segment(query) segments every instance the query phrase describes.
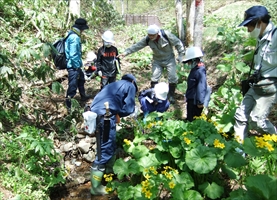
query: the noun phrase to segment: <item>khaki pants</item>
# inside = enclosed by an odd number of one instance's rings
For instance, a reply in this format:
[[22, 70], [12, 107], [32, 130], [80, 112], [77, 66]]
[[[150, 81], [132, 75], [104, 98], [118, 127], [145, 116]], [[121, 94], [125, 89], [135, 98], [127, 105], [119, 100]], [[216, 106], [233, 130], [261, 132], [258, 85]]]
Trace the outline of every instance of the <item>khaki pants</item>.
[[235, 115], [235, 124], [234, 126], [235, 136], [239, 141], [239, 142], [243, 143], [245, 137], [247, 137], [248, 129], [248, 125], [250, 125], [252, 129], [256, 129], [264, 133], [272, 134], [276, 134], [276, 128], [267, 118], [274, 104], [276, 104], [277, 100], [277, 95], [276, 93], [272, 95], [268, 96], [260, 96], [256, 94], [252, 88], [251, 87], [245, 95], [243, 100], [241, 104], [237, 109]]

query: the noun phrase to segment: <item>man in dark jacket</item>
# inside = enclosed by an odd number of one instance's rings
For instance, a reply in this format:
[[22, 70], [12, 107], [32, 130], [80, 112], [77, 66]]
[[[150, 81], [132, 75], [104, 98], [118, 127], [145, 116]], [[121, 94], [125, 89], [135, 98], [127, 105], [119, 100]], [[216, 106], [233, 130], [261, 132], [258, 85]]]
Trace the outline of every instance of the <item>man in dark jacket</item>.
[[191, 122], [192, 121], [193, 121], [195, 116], [200, 116], [203, 110], [204, 106], [204, 102], [206, 94], [207, 87], [206, 72], [205, 66], [201, 59], [203, 57], [203, 53], [199, 47], [191, 47], [187, 49], [185, 57], [183, 61], [183, 63], [188, 63], [191, 69], [190, 73], [187, 80], [187, 88], [185, 96], [187, 104], [187, 120]]
[[[91, 111], [97, 114], [97, 121], [96, 121], [101, 138], [102, 141], [101, 148], [97, 148], [101, 153], [101, 157], [99, 157], [99, 152], [97, 152], [97, 155], [92, 165], [91, 174], [91, 183], [92, 181], [91, 194], [94, 195], [102, 195], [106, 194], [105, 187], [101, 185], [101, 181], [107, 165], [113, 158], [116, 147], [116, 123], [119, 117], [125, 117], [133, 113], [135, 109], [135, 97], [137, 90], [136, 80], [134, 76], [130, 74], [127, 74], [122, 77], [122, 80], [109, 84], [102, 89], [95, 97], [90, 107]], [[104, 103], [108, 102], [109, 105], [110, 117], [108, 140], [103, 142], [103, 137], [107, 130], [105, 132], [104, 121], [104, 116], [106, 112], [106, 108], [104, 104]]]
[[68, 32], [69, 35], [65, 42], [65, 52], [67, 60], [68, 82], [68, 87], [66, 95], [66, 104], [69, 114], [71, 110], [71, 98], [73, 98], [76, 94], [78, 88], [82, 101], [83, 100], [84, 101], [88, 99], [88, 97], [85, 92], [85, 86], [84, 88], [85, 80], [84, 74], [81, 68], [83, 66], [82, 59], [82, 55], [81, 40], [80, 36], [83, 31], [89, 28], [85, 19], [81, 18], [80, 18], [75, 21], [75, 23], [72, 28], [73, 29]]

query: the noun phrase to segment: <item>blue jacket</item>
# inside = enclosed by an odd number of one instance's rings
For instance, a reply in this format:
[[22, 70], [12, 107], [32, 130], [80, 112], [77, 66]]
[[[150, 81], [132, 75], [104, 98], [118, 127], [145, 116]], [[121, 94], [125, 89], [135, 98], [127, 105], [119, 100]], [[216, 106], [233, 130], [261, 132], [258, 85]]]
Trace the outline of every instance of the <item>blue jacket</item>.
[[199, 63], [198, 65], [191, 69], [190, 73], [188, 77], [187, 82], [186, 98], [189, 100], [193, 99], [195, 105], [199, 105], [204, 104], [204, 100], [206, 95], [207, 86], [206, 75], [206, 71], [205, 67], [203, 63]]
[[[141, 91], [138, 98], [141, 105], [141, 110], [145, 113], [150, 113], [155, 111], [160, 112], [164, 112], [168, 109], [170, 104], [168, 100], [162, 100], [158, 99], [155, 97], [155, 93], [153, 88], [152, 88], [150, 89], [149, 89]], [[147, 99], [147, 97], [152, 100], [154, 101], [151, 104]]]
[[71, 35], [69, 35], [65, 42], [65, 50], [67, 61], [67, 68], [79, 68], [83, 66], [82, 59], [82, 54], [81, 41], [80, 37], [77, 33], [77, 31], [75, 32], [72, 30], [71, 30], [67, 33]]
[[[104, 103], [108, 101], [109, 103], [110, 111], [113, 115], [117, 114], [121, 117], [124, 117], [129, 115], [133, 113], [135, 109], [135, 97], [137, 90], [136, 81], [134, 77], [130, 74], [129, 74], [122, 76], [122, 80], [115, 82], [109, 84], [102, 89], [95, 97], [91, 105], [91, 110], [99, 115], [104, 115], [106, 111], [105, 108]], [[131, 83], [133, 79], [134, 83]]]

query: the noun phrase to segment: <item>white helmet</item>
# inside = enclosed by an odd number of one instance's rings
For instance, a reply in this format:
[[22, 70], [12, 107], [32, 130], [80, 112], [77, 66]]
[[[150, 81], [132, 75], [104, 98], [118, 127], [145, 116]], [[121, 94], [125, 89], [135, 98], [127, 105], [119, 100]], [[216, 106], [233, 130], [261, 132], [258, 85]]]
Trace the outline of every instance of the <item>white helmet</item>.
[[114, 43], [114, 36], [112, 32], [108, 30], [109, 31], [105, 31], [102, 36], [102, 38], [105, 42], [110, 43]]
[[86, 58], [86, 62], [92, 62], [97, 58], [96, 54], [92, 51], [89, 51], [87, 54]]
[[166, 100], [167, 99], [167, 95], [169, 91], [169, 87], [167, 83], [163, 82], [161, 82], [157, 84], [154, 87], [154, 89], [156, 98], [163, 100]]
[[192, 59], [197, 58], [203, 57], [203, 53], [201, 49], [198, 47], [189, 47], [191, 48], [187, 48], [186, 51], [185, 57], [182, 61], [182, 62], [186, 62]]

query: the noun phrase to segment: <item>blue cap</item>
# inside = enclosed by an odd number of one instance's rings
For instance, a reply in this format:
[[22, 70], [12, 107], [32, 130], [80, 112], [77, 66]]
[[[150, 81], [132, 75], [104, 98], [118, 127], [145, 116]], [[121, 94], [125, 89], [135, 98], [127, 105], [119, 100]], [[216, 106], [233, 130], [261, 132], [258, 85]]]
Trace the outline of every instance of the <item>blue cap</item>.
[[244, 21], [238, 26], [244, 26], [246, 25], [253, 20], [254, 20], [261, 17], [265, 16], [269, 14], [267, 9], [263, 6], [254, 6], [245, 11], [244, 17]]
[[138, 91], [138, 88], [136, 82], [136, 78], [131, 74], [125, 74], [122, 78], [122, 80], [127, 80], [131, 82], [133, 81], [134, 86], [135, 84], [136, 91]]

